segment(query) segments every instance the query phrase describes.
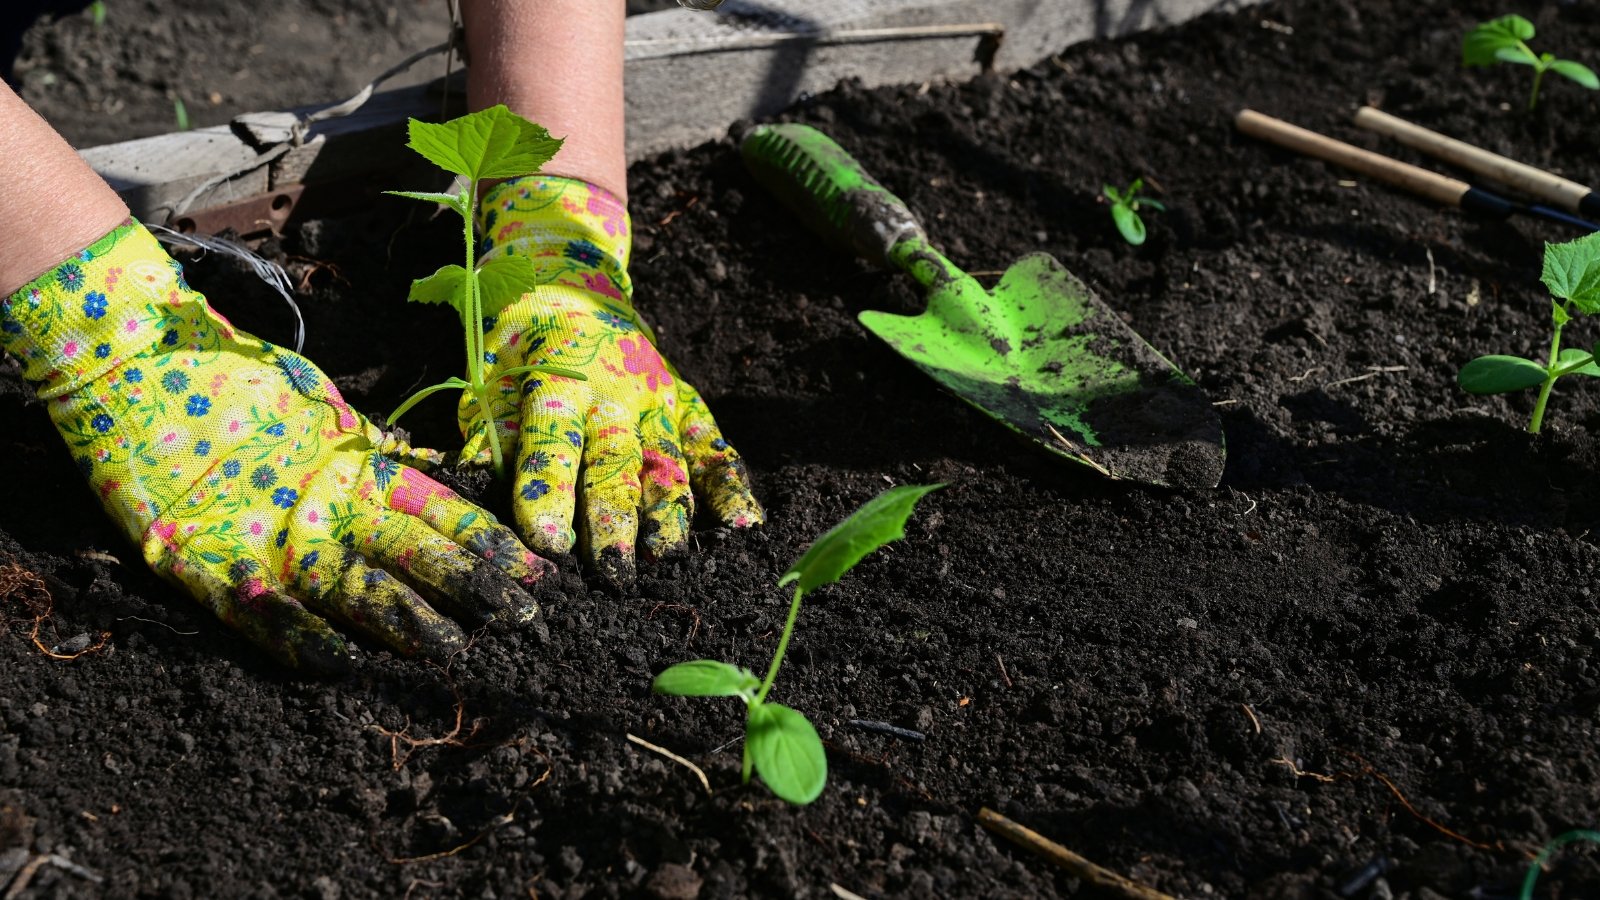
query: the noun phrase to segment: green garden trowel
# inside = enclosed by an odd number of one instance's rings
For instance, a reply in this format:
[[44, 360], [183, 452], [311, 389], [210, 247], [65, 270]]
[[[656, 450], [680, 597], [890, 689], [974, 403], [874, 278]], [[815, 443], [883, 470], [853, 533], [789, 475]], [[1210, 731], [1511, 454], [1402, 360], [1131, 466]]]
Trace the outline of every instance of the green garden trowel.
[[868, 311], [859, 314], [864, 325], [957, 396], [1054, 453], [1091, 467], [1108, 477], [1183, 488], [1216, 487], [1226, 456], [1219, 416], [1203, 392], [1049, 254], [1029, 254], [1006, 270], [993, 290], [987, 290], [932, 247], [926, 235], [906, 205], [878, 183], [840, 146], [810, 126], [786, 124], [753, 128], [742, 143], [743, 158], [755, 177], [824, 237], [846, 245], [868, 261], [905, 270], [929, 291], [927, 309], [915, 317]]

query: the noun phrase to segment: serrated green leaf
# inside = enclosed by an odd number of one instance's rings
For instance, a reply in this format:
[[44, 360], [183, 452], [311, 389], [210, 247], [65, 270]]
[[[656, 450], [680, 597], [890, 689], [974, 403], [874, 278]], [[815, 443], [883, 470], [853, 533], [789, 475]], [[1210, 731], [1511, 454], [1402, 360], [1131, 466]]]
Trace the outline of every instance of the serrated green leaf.
[[1586, 88], [1593, 90], [1600, 89], [1600, 79], [1593, 70], [1583, 64], [1568, 60], [1556, 60], [1549, 65], [1550, 69], [1579, 84]]
[[1584, 314], [1600, 313], [1600, 231], [1569, 242], [1545, 245], [1541, 279], [1555, 297], [1569, 300]]
[[474, 180], [489, 178], [506, 178], [535, 173], [551, 159], [563, 141], [551, 137], [544, 128], [517, 115], [502, 104], [441, 123], [429, 123], [414, 119], [409, 120], [409, 146], [439, 167]]
[[459, 194], [432, 192], [423, 192], [390, 190], [383, 193], [446, 206], [459, 212], [465, 209], [465, 202]]
[[1511, 14], [1480, 24], [1465, 35], [1463, 42], [1463, 64], [1467, 66], [1487, 66], [1497, 62], [1497, 52], [1503, 48], [1516, 46], [1518, 42], [1532, 39], [1536, 33], [1533, 24], [1522, 16]]
[[523, 256], [499, 255], [486, 260], [478, 266], [478, 282], [482, 307], [484, 316], [495, 316], [534, 288], [538, 282], [538, 271], [531, 259]]
[[407, 299], [412, 302], [444, 304], [459, 308], [459, 304], [463, 295], [466, 269], [458, 265], [446, 265], [427, 277], [413, 280]]
[[1600, 365], [1596, 365], [1593, 355], [1590, 351], [1577, 348], [1565, 348], [1558, 354], [1557, 369], [1562, 369], [1580, 363], [1585, 363], [1562, 374], [1567, 375], [1581, 375], [1593, 377], [1600, 377]]
[[1491, 355], [1476, 358], [1464, 366], [1458, 375], [1458, 385], [1468, 393], [1483, 395], [1507, 393], [1534, 387], [1543, 383], [1548, 374], [1546, 368], [1538, 363], [1524, 358], [1500, 355]]
[[715, 660], [695, 660], [674, 665], [659, 673], [652, 682], [651, 689], [656, 693], [674, 696], [705, 697], [750, 695], [760, 686], [761, 681], [748, 670]]
[[1136, 246], [1142, 245], [1146, 239], [1146, 227], [1138, 215], [1126, 205], [1118, 204], [1111, 207], [1111, 214], [1117, 228], [1127, 243]]
[[778, 798], [797, 805], [809, 804], [819, 796], [826, 784], [827, 764], [825, 749], [814, 727], [801, 713], [780, 704], [764, 703], [751, 706], [747, 720], [746, 747], [756, 772]]
[[942, 484], [894, 487], [879, 494], [839, 524], [816, 540], [779, 580], [779, 587], [797, 581], [802, 594], [809, 593], [818, 587], [835, 582], [865, 556], [885, 544], [904, 537], [904, 525], [922, 497], [942, 487]]
[[1519, 45], [1498, 48], [1494, 55], [1496, 60], [1502, 62], [1532, 66], [1536, 67], [1540, 65], [1540, 59], [1525, 48]]

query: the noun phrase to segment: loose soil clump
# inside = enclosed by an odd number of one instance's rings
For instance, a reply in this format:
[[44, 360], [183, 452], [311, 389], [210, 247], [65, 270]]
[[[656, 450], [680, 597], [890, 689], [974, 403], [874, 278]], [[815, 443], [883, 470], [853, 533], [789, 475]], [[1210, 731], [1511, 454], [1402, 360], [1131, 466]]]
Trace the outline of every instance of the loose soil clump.
[[[1424, 162], [1347, 124], [1361, 102], [1595, 185], [1596, 94], [1553, 82], [1533, 116], [1520, 113], [1524, 72], [1460, 70], [1459, 36], [1505, 9], [1489, 3], [1304, 0], [1266, 4], [1126, 40], [1075, 46], [1026, 70], [963, 83], [828, 91], [782, 116], [822, 127], [919, 213], [934, 242], [968, 272], [987, 272], [1036, 249], [1053, 253], [1195, 379], [1221, 409], [1230, 455], [1218, 490], [1179, 493], [1110, 482], [1039, 452], [947, 394], [856, 324], [860, 310], [920, 311], [911, 281], [845, 259], [803, 230], [744, 173], [733, 138], [644, 161], [631, 171], [638, 305], [751, 465], [771, 523], [748, 533], [701, 525], [690, 556], [643, 569], [637, 588], [618, 597], [590, 589], [570, 567], [538, 630], [483, 633], [443, 669], [366, 648], [347, 681], [306, 681], [286, 674], [147, 571], [104, 518], [14, 367], [0, 381], [7, 502], [0, 506], [0, 553], [44, 579], [56, 634], [113, 634], [103, 650], [63, 664], [33, 647], [27, 610], [0, 597], [0, 840], [65, 856], [105, 881], [42, 865], [29, 888], [43, 896], [829, 896], [832, 882], [864, 896], [1074, 896], [1079, 883], [975, 826], [987, 805], [1109, 868], [1179, 897], [1511, 897], [1536, 848], [1600, 810], [1600, 599], [1596, 596], [1600, 388], [1563, 382], [1540, 438], [1521, 433], [1533, 397], [1469, 398], [1453, 384], [1458, 366], [1483, 352], [1539, 353], [1550, 310], [1538, 278], [1541, 242], [1575, 237], [1543, 222], [1473, 220], [1236, 135], [1231, 117], [1243, 105], [1412, 161]], [[362, 410], [385, 412], [415, 384], [461, 368], [450, 312], [401, 304], [406, 284], [453, 254], [449, 223], [377, 197], [370, 215], [308, 224], [264, 248], [307, 279], [308, 352]], [[787, 605], [773, 581], [815, 536], [890, 483], [950, 483], [923, 502], [907, 536], [808, 602], [774, 699], [806, 712], [829, 746], [832, 781], [817, 804], [797, 810], [740, 781], [736, 706], [650, 696], [649, 679], [668, 664], [701, 656], [756, 665], [770, 657]], [[223, 259], [191, 263], [191, 280], [240, 326], [285, 341], [291, 320], [280, 302]], [[1148, 214], [1149, 241], [1127, 247], [1098, 198], [1101, 186], [1144, 176], [1171, 211]], [[1527, 9], [1553, 53], [1600, 46], [1600, 9], [1547, 2]], [[1600, 866], [1573, 847], [1540, 880], [1544, 896], [1600, 896]], [[414, 437], [446, 448], [458, 442], [448, 402], [418, 408]], [[626, 739], [631, 733], [704, 767], [712, 795], [684, 768]], [[467, 475], [456, 486], [503, 512], [503, 491]], [[871, 719], [925, 734], [921, 743], [847, 724]]]

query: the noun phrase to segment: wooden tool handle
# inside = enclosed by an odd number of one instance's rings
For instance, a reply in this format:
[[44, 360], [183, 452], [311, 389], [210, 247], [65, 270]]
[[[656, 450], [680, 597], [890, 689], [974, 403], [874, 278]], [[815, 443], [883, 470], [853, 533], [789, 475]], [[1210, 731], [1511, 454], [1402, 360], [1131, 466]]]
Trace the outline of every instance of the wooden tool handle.
[[1588, 187], [1411, 123], [1369, 106], [1360, 109], [1353, 120], [1359, 126], [1393, 138], [1408, 146], [1551, 203], [1572, 213], [1592, 213], [1594, 201], [1584, 202], [1593, 193]]
[[1245, 108], [1236, 116], [1236, 125], [1242, 132], [1292, 150], [1336, 164], [1443, 204], [1461, 206], [1462, 198], [1472, 189], [1469, 184], [1344, 143]]

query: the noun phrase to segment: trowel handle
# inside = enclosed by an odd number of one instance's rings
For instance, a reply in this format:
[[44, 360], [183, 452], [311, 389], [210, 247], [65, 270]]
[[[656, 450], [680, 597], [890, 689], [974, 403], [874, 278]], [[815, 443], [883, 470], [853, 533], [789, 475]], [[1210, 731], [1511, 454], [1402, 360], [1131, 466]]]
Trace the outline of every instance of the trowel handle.
[[891, 265], [890, 250], [910, 238], [926, 242], [926, 235], [906, 204], [872, 178], [851, 155], [822, 132], [802, 124], [760, 125], [749, 132], [741, 144], [742, 157], [753, 176], [824, 238], [843, 245], [869, 261], [886, 267]]

